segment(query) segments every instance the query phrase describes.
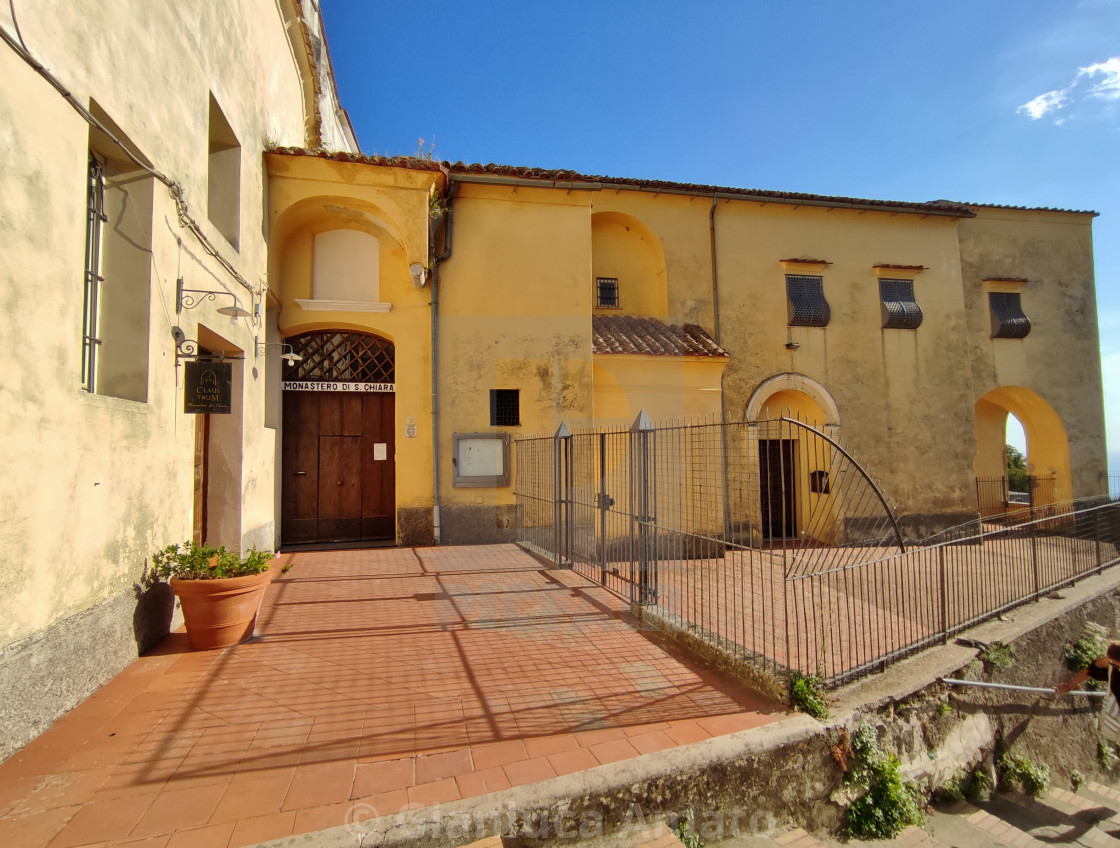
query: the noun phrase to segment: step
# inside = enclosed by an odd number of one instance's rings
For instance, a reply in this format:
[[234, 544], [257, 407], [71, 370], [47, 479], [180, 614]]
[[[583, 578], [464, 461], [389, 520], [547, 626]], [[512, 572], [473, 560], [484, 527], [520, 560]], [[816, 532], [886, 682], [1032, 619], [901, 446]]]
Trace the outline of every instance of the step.
[[1076, 794], [1064, 789], [1056, 788], [1050, 790], [1041, 798], [1031, 798], [1019, 793], [1010, 793], [1004, 798], [1024, 808], [1039, 820], [1039, 826], [1031, 830], [1032, 835], [1049, 842], [1076, 842], [1089, 848], [1120, 848], [1120, 841], [1114, 834], [1120, 827], [1116, 818], [1116, 811], [1110, 806], [1103, 806], [1093, 798]]

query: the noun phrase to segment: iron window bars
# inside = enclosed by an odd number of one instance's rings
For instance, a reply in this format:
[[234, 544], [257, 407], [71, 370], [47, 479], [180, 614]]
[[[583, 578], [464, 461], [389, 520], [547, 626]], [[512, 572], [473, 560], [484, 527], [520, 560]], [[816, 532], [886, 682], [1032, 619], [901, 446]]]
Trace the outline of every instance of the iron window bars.
[[97, 353], [101, 340], [98, 336], [98, 314], [100, 301], [101, 285], [104, 279], [101, 273], [101, 254], [103, 226], [108, 220], [105, 210], [105, 187], [103, 167], [92, 150], [89, 154], [87, 188], [87, 221], [85, 263], [82, 366], [82, 384], [85, 391], [92, 393], [96, 392], [96, 375]]
[[392, 342], [372, 334], [332, 332], [312, 332], [285, 339], [291, 346], [291, 352], [303, 358], [296, 365], [291, 380], [314, 382], [350, 382], [395, 383], [395, 348]]
[[823, 276], [818, 276], [786, 274], [785, 278], [788, 310], [788, 322], [790, 326], [827, 327], [831, 316], [830, 307], [823, 294]]
[[596, 279], [597, 295], [597, 308], [616, 308], [620, 307], [618, 278], [599, 277]]
[[989, 299], [991, 318], [991, 338], [1020, 339], [1027, 337], [1031, 329], [1031, 322], [1024, 313], [1022, 309], [1020, 292], [989, 292]]
[[491, 389], [490, 394], [490, 426], [520, 426], [519, 403], [519, 389]]
[[917, 329], [922, 323], [923, 313], [915, 298], [913, 280], [905, 279], [884, 279], [879, 280], [880, 297], [882, 309], [883, 328], [898, 329]]

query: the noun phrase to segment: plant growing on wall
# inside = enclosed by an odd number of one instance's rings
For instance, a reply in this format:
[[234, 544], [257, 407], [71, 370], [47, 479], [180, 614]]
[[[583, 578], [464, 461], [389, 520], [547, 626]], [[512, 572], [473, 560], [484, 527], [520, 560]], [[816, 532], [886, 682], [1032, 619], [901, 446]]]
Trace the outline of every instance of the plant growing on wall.
[[871, 725], [863, 723], [851, 737], [851, 767], [845, 777], [845, 782], [863, 787], [867, 791], [850, 804], [846, 812], [845, 835], [850, 838], [867, 839], [893, 839], [907, 826], [920, 824], [924, 818], [915, 788], [903, 783], [897, 758], [879, 748], [876, 729]]
[[1093, 622], [1086, 622], [1083, 631], [1077, 641], [1067, 646], [1064, 653], [1064, 659], [1070, 671], [1076, 672], [1086, 668], [1095, 660], [1105, 654], [1108, 646], [1108, 631], [1103, 627]]
[[822, 679], [818, 676], [812, 675], [805, 675], [797, 671], [792, 671], [790, 677], [790, 700], [794, 709], [806, 713], [819, 720], [823, 720], [829, 717], [827, 702], [824, 695]]

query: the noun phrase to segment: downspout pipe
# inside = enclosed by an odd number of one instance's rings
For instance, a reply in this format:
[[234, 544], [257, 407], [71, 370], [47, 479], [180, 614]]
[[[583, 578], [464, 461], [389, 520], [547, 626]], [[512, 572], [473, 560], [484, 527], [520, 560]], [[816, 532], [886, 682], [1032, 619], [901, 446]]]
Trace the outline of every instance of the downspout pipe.
[[715, 214], [718, 203], [718, 197], [713, 195], [709, 215], [709, 224], [713, 305], [714, 331], [716, 344], [721, 344], [721, 329], [720, 322], [718, 276]]
[[[438, 328], [439, 310], [438, 305], [440, 265], [451, 257], [452, 249], [453, 198], [458, 184], [447, 170], [443, 170], [448, 182], [444, 248], [441, 254], [433, 257], [431, 277], [431, 394], [432, 416], [433, 472], [433, 541], [435, 545], [441, 544], [441, 488], [439, 378], [439, 337]], [[429, 232], [430, 250], [434, 254], [435, 231], [433, 227]]]

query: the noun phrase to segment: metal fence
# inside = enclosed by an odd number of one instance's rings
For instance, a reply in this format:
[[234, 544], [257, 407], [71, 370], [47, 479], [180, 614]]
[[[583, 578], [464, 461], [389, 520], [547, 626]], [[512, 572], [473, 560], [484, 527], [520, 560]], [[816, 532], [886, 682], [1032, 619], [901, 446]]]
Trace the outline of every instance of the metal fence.
[[791, 670], [820, 675], [828, 685], [838, 685], [1119, 561], [1120, 506], [1103, 500], [1091, 505], [1051, 506], [1045, 516], [1010, 525], [978, 519], [919, 548], [907, 550], [890, 507], [869, 475], [831, 434], [795, 418], [729, 423], [701, 421], [654, 426], [643, 412], [629, 429], [572, 432], [564, 425], [554, 435], [517, 439], [515, 490], [520, 516], [518, 541], [529, 550], [578, 572], [628, 599], [648, 618], [679, 631], [781, 683]]
[[1007, 477], [976, 477], [977, 509], [983, 518], [1009, 518], [1013, 521], [1033, 519], [1041, 516], [1044, 511], [1055, 504], [1054, 490], [1056, 475], [1026, 475], [1018, 486]]

